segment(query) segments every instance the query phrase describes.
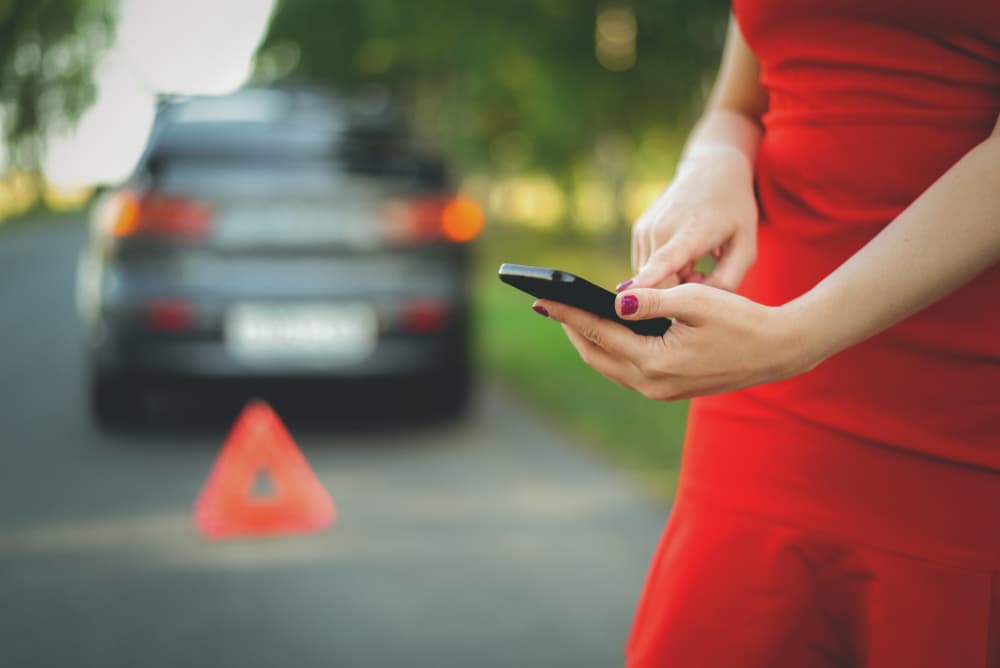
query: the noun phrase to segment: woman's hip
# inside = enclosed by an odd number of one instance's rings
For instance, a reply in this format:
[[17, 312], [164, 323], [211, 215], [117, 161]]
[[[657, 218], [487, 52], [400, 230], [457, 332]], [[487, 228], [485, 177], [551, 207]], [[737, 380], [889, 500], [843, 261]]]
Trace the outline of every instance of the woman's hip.
[[780, 407], [754, 397], [751, 391], [698, 399], [692, 403], [678, 495], [689, 494], [725, 506], [900, 553], [962, 567], [992, 570], [1000, 568], [1000, 472], [940, 459], [861, 438], [827, 425], [817, 424]]

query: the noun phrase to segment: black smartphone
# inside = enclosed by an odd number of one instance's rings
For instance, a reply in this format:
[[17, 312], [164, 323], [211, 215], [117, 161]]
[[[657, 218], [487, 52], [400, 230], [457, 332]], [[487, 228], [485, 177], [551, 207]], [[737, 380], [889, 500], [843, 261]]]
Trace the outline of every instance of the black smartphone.
[[650, 336], [662, 336], [671, 326], [672, 321], [666, 317], [635, 321], [625, 320], [619, 317], [614, 306], [616, 295], [609, 291], [568, 272], [542, 267], [504, 263], [499, 270], [500, 280], [535, 297], [556, 301], [582, 309], [599, 316], [622, 324], [638, 334]]

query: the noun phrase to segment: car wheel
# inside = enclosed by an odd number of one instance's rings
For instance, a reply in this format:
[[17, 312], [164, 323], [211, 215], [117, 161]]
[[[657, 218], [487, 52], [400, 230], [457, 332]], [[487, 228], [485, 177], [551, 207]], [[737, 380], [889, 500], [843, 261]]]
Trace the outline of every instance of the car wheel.
[[141, 387], [136, 382], [119, 376], [95, 373], [90, 380], [89, 393], [91, 416], [100, 427], [110, 430], [137, 425], [142, 422], [144, 406], [144, 394]]
[[[451, 346], [452, 354], [441, 371], [433, 376], [435, 414], [444, 419], [456, 418], [464, 414], [469, 405], [474, 384], [470, 346], [470, 323], [464, 315], [454, 332]], [[467, 313], [468, 309], [463, 307], [462, 312]]]

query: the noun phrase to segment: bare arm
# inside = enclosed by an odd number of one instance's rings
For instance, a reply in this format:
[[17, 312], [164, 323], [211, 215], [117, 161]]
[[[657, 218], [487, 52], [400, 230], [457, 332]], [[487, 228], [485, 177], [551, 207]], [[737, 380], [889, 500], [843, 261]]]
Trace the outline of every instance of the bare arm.
[[752, 166], [761, 135], [761, 118], [768, 105], [767, 95], [759, 80], [759, 63], [745, 41], [735, 20], [731, 16], [720, 68], [704, 114], [690, 134], [678, 168], [682, 169], [685, 163], [704, 155], [713, 153], [717, 148], [738, 149]]
[[755, 258], [757, 213], [753, 192], [753, 163], [761, 136], [760, 117], [767, 107], [767, 96], [759, 81], [759, 64], [744, 40], [735, 21], [731, 20], [720, 69], [704, 115], [691, 133], [672, 183], [633, 226], [632, 245], [633, 285], [637, 287], [670, 287], [680, 281], [692, 280], [692, 262], [710, 252], [716, 256], [719, 266], [707, 283], [734, 290]]

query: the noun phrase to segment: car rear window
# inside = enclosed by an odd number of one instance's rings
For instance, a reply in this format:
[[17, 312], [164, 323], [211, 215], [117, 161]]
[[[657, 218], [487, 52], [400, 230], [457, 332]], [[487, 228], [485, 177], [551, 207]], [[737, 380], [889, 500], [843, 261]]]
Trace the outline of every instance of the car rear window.
[[409, 178], [432, 184], [443, 180], [442, 170], [438, 161], [416, 150], [400, 134], [366, 131], [336, 134], [320, 129], [279, 124], [239, 123], [213, 123], [168, 127], [148, 155], [144, 169], [155, 176], [182, 168], [190, 171], [199, 169], [253, 171], [279, 170], [287, 173], [320, 174], [325, 171], [338, 170], [353, 173]]
[[412, 180], [429, 187], [444, 187], [446, 179], [441, 162], [414, 146], [399, 108], [385, 94], [359, 94], [350, 98], [311, 90], [245, 89], [228, 96], [189, 99], [164, 106], [140, 170], [158, 180], [198, 175], [225, 180], [225, 172], [239, 173], [242, 183], [261, 177], [296, 183], [329, 178], [333, 171]]

